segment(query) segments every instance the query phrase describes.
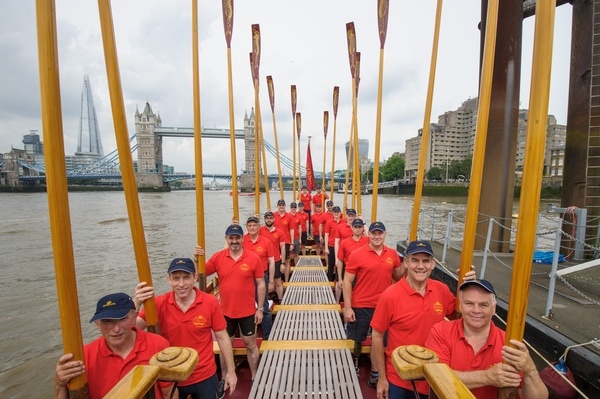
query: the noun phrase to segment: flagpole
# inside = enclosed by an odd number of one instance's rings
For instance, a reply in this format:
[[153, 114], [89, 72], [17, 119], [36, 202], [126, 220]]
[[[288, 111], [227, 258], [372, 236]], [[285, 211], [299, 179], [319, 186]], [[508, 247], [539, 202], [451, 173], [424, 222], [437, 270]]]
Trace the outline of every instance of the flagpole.
[[[204, 206], [203, 183], [202, 147], [201, 130], [200, 84], [199, 63], [199, 59], [198, 20], [198, 0], [192, 0], [192, 37], [193, 63], [192, 67], [193, 81], [193, 103], [194, 125], [194, 140], [196, 187], [196, 218], [198, 245], [203, 248], [206, 248], [205, 243]], [[195, 257], [198, 270], [198, 281], [200, 290], [204, 291], [206, 287], [205, 256]]]
[[330, 198], [333, 202], [334, 193], [335, 181], [335, 164], [336, 142], [337, 120], [337, 115], [339, 99], [339, 86], [334, 86], [333, 95], [333, 104], [334, 124], [333, 135], [332, 158], [332, 167], [330, 183], [331, 185], [331, 193]]
[[228, 83], [229, 116], [230, 128], [230, 146], [231, 162], [232, 184], [233, 212], [233, 220], [239, 221], [238, 184], [235, 137], [235, 122], [233, 98], [233, 85], [232, 70], [231, 47], [232, 32], [233, 26], [234, 7], [233, 0], [222, 0], [222, 7], [224, 27], [227, 49]]
[[387, 32], [389, 9], [389, 0], [378, 0], [378, 26], [380, 41], [379, 74], [376, 119], [375, 146], [373, 176], [372, 205], [371, 220], [372, 222], [377, 220], [378, 193], [379, 173], [379, 167], [381, 136], [382, 102], [383, 78], [384, 54], [384, 49]]
[[[131, 151], [129, 142], [125, 108], [119, 71], [110, 0], [99, 0], [98, 2], [105, 59], [115, 134], [118, 150], [119, 159], [122, 176], [122, 182], [126, 200], [132, 238], [139, 280], [141, 282], [147, 282], [148, 286], [152, 286], [152, 279], [143, 224]], [[146, 311], [149, 331], [158, 332], [158, 318], [154, 296], [144, 302], [144, 307]]]
[[[260, 215], [260, 152], [259, 148], [260, 144], [258, 124], [258, 111], [255, 112], [254, 135], [254, 178], [255, 190], [255, 215]], [[257, 110], [257, 105], [259, 101], [258, 90], [258, 80], [256, 76], [255, 58], [254, 53], [250, 53], [250, 61], [254, 87], [254, 92], [255, 110]]]
[[275, 110], [274, 112], [275, 104], [274, 87], [273, 80], [271, 75], [266, 77], [271, 109], [272, 111], [272, 118], [274, 133], [274, 138], [276, 153], [277, 164], [279, 184], [280, 198], [284, 198], [283, 185], [280, 156], [277, 131], [276, 125]]
[[438, 0], [437, 7], [432, 50], [430, 65], [430, 71], [427, 95], [424, 117], [418, 166], [417, 176], [410, 229], [409, 240], [413, 241], [417, 239], [417, 235], [421, 203], [422, 190], [423, 186], [426, 159], [429, 145], [431, 112], [435, 78], [441, 16], [442, 8], [442, 0]]
[[329, 115], [328, 111], [324, 111], [323, 123], [324, 125], [324, 141], [323, 158], [322, 181], [321, 188], [322, 186], [322, 209], [325, 209], [325, 191], [326, 193], [325, 184], [326, 157], [327, 143], [327, 136], [329, 120]]
[[[56, 13], [54, 0], [36, 0], [36, 17], [42, 124], [45, 147], [46, 174], [49, 220], [51, 234], [56, 286], [64, 353], [73, 353], [73, 360], [85, 361], [84, 355], [77, 287], [67, 186], [61, 104], [56, 21]], [[69, 392], [72, 397], [89, 398], [89, 391], [86, 372], [70, 381]]]
[[293, 163], [292, 167], [293, 171], [292, 182], [293, 195], [292, 197], [294, 201], [296, 198], [296, 139], [296, 111], [297, 99], [296, 86], [292, 84], [291, 89], [291, 104], [293, 127], [292, 133], [293, 147]]

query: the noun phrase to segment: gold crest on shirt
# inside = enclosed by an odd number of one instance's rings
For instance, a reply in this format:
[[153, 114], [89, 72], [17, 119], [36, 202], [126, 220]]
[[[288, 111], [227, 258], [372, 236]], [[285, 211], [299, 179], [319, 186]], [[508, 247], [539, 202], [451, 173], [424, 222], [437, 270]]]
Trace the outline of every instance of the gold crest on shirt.
[[204, 316], [200, 315], [196, 316], [191, 320], [191, 321], [194, 326], [199, 327], [203, 327], [207, 324], [207, 320]]

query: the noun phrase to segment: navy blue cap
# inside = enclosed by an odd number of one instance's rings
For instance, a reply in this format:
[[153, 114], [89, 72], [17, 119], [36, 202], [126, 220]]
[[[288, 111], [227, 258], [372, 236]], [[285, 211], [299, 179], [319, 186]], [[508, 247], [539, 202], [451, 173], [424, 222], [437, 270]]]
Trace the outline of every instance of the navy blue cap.
[[349, 214], [356, 215], [357, 213], [355, 209], [351, 208], [347, 209], [346, 212], [347, 216]]
[[495, 293], [494, 289], [492, 285], [489, 281], [485, 280], [474, 279], [472, 280], [466, 280], [460, 285], [459, 290], [461, 291], [466, 287], [470, 286], [475, 285], [479, 286], [483, 288], [487, 291], [495, 295]]
[[96, 311], [93, 317], [91, 318], [90, 323], [96, 320], [103, 319], [122, 319], [127, 316], [131, 309], [136, 309], [135, 305], [131, 297], [124, 293], [115, 293], [104, 296], [97, 303]]
[[433, 250], [429, 242], [425, 241], [417, 241], [419, 240], [410, 242], [405, 252], [406, 255], [409, 255], [417, 253], [425, 253], [429, 255], [434, 256]]
[[317, 203], [316, 202], [315, 207], [322, 207], [321, 203], [319, 203], [321, 202]]
[[358, 219], [353, 220], [352, 225], [352, 227], [361, 226], [361, 227], [365, 225], [364, 221], [362, 219], [356, 218]]
[[294, 202], [293, 201], [290, 205], [290, 208], [297, 208], [297, 204]]
[[300, 207], [304, 208], [304, 203], [302, 202], [298, 202], [298, 206], [300, 209]]
[[333, 201], [329, 200], [326, 202], [326, 206], [330, 206], [334, 205]]
[[167, 273], [169, 274], [178, 271], [182, 271], [190, 273], [195, 273], [196, 271], [195, 265], [190, 258], [176, 258], [171, 261]]
[[332, 212], [341, 212], [341, 208], [339, 206], [335, 206], [332, 208]]
[[242, 235], [243, 237], [243, 230], [241, 226], [237, 224], [232, 224], [226, 229], [225, 236], [232, 236], [236, 235], [241, 237]]
[[254, 216], [250, 216], [247, 220], [246, 224], [250, 223], [254, 223], [253, 222], [258, 224], [260, 223], [258, 218]]
[[379, 222], [373, 222], [369, 227], [369, 232], [380, 231], [385, 232], [386, 230], [385, 226], [383, 223]]
[[274, 217], [274, 216], [273, 212], [269, 211], [268, 211], [264, 213], [264, 218], [270, 217]]
[[279, 199], [277, 203], [278, 207], [280, 205], [286, 205], [285, 200], [283, 199]]

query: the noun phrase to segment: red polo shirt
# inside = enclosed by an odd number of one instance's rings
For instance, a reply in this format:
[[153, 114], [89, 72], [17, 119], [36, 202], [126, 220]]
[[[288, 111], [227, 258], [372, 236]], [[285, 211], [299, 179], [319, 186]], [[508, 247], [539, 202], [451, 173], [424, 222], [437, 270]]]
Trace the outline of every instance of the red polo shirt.
[[338, 249], [337, 258], [341, 260], [345, 263], [348, 263], [348, 258], [353, 251], [365, 245], [369, 244], [370, 240], [368, 236], [360, 236], [359, 240], [355, 240], [353, 236], [351, 236], [341, 241]]
[[356, 275], [355, 285], [352, 289], [352, 308], [375, 308], [381, 295], [392, 283], [392, 275], [393, 269], [400, 267], [400, 261], [396, 251], [384, 245], [379, 256], [368, 244], [358, 248], [350, 254], [346, 263], [345, 272]]
[[304, 208], [309, 210], [311, 209], [312, 195], [309, 193], [304, 194], [301, 192], [299, 196], [299, 201], [303, 203], [304, 207]]
[[304, 233], [307, 233], [308, 231], [308, 226], [307, 222], [309, 217], [308, 213], [305, 211], [301, 212], [298, 212], [297, 215], [299, 217], [301, 226]]
[[241, 318], [251, 316], [256, 312], [255, 297], [255, 280], [264, 278], [264, 269], [258, 256], [254, 253], [244, 249], [241, 256], [236, 260], [232, 258], [228, 248], [215, 253], [206, 264], [206, 276], [216, 272], [219, 279], [219, 283], [221, 300], [221, 305], [224, 315], [230, 318]]
[[280, 243], [284, 242], [282, 230], [276, 227], [271, 232], [267, 226], [261, 226], [259, 230], [259, 234], [264, 237], [268, 239], [271, 243], [274, 249], [274, 261], [276, 262], [281, 260], [281, 250]]
[[339, 224], [344, 223], [345, 223], [345, 220], [340, 218], [338, 221], [332, 218], [325, 225], [323, 232], [324, 235], [329, 233], [327, 245], [330, 247], [334, 247], [335, 245], [335, 238], [337, 229]]
[[[325, 203], [328, 198], [329, 198], [327, 194], [323, 192], [319, 193], [321, 194], [317, 193], [318, 194], [313, 195], [312, 200], [313, 204], [322, 204], [324, 208], [325, 207]], [[323, 200], [323, 195], [325, 200], [324, 202]]]
[[[379, 300], [371, 322], [371, 327], [381, 332], [388, 331], [388, 345], [386, 349], [386, 372], [388, 380], [396, 385], [412, 391], [412, 386], [410, 382], [402, 380], [395, 370], [391, 360], [391, 354], [395, 348], [405, 345], [419, 345], [424, 346], [425, 341], [433, 325], [443, 320], [445, 316], [449, 316], [454, 312], [455, 298], [446, 285], [438, 281], [429, 278], [424, 296], [410, 287], [404, 276], [402, 279], [384, 291]], [[429, 385], [424, 381], [416, 381], [418, 391], [423, 394], [429, 394]]]
[[[436, 324], [432, 327], [429, 335], [424, 345], [438, 354], [440, 363], [448, 364], [453, 370], [462, 371], [471, 371], [484, 370], [502, 362], [502, 350], [505, 338], [505, 332], [491, 323], [488, 338], [483, 347], [475, 354], [474, 350], [467, 340], [464, 333], [464, 327], [462, 319], [450, 321], [443, 321]], [[472, 394], [479, 399], [492, 398], [496, 398], [498, 394], [498, 388], [493, 386], [485, 386], [471, 389]]]
[[[170, 346], [168, 341], [162, 336], [141, 331], [134, 328], [136, 332], [136, 339], [134, 347], [125, 359], [111, 351], [107, 344], [105, 338], [101, 337], [94, 341], [84, 346], [84, 357], [90, 395], [90, 399], [101, 399], [132, 369], [138, 365], [147, 365], [152, 356], [157, 353]], [[157, 398], [163, 398], [162, 394], [159, 389], [155, 389]], [[171, 383], [160, 382], [159, 386], [167, 386]]]
[[[216, 298], [212, 295], [205, 293], [194, 287], [196, 294], [195, 300], [184, 313], [175, 300], [175, 296], [173, 290], [155, 298], [161, 334], [173, 346], [191, 347], [199, 353], [199, 362], [189, 378], [178, 385], [183, 386], [191, 385], [211, 377], [216, 371], [216, 366], [213, 354], [213, 342], [212, 331], [221, 331], [226, 329], [226, 323], [221, 308]], [[138, 315], [145, 320], [145, 308]]]
[[318, 214], [315, 210], [315, 213], [311, 215], [312, 231], [313, 236], [319, 236], [319, 226], [323, 224], [325, 214], [323, 212], [319, 213]]
[[336, 231], [336, 238], [340, 238], [340, 242], [347, 238], [352, 237], [353, 233], [352, 226], [350, 225], [346, 222], [347, 223], [339, 224]]
[[245, 234], [243, 238], [242, 243], [243, 248], [249, 251], [253, 252], [258, 255], [260, 259], [263, 266], [263, 270], [265, 273], [268, 269], [268, 257], [275, 257], [275, 252], [272, 245], [268, 239], [259, 234], [258, 233], [256, 241], [252, 241], [252, 240], [249, 234]]
[[287, 245], [291, 244], [290, 230], [291, 226], [292, 218], [290, 214], [286, 212], [282, 215], [275, 211], [274, 216], [274, 225], [282, 231], [284, 235], [284, 240]]
[[290, 224], [290, 229], [294, 231], [294, 239], [299, 241], [300, 237], [299, 228], [303, 219], [298, 213], [295, 214], [289, 213], [291, 221]]

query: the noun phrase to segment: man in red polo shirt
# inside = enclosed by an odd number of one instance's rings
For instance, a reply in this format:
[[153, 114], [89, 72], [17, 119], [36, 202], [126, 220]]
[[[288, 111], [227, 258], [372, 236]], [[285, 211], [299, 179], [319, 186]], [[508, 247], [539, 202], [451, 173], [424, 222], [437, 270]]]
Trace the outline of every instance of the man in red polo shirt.
[[322, 211], [322, 208], [320, 203], [314, 205], [314, 212], [311, 217], [312, 231], [313, 237], [315, 244], [314, 248], [315, 248], [316, 255], [320, 255], [321, 247], [323, 239], [323, 221], [324, 215]]
[[341, 223], [345, 223], [345, 220], [341, 218], [341, 210], [339, 206], [334, 206], [332, 209], [332, 216], [331, 220], [327, 221], [324, 227], [324, 241], [323, 245], [325, 254], [327, 255], [326, 259], [328, 270], [327, 272], [329, 281], [334, 281], [335, 277], [335, 239], [337, 227]]
[[[300, 238], [300, 250], [304, 256], [305, 254], [305, 247], [307, 243], [309, 228], [310, 212], [307, 213], [305, 210], [305, 206], [302, 202], [298, 202], [298, 210], [297, 215], [299, 219], [299, 223], [302, 230]], [[308, 208], [310, 211], [310, 206]]]
[[[190, 258], [174, 258], [167, 271], [167, 281], [173, 290], [155, 298], [156, 306], [161, 333], [172, 345], [195, 348], [199, 355], [199, 362], [189, 378], [178, 385], [179, 396], [186, 399], [189, 395], [193, 398], [199, 398], [216, 395], [221, 398], [227, 388], [234, 389], [237, 381], [235, 373], [231, 343], [226, 331], [226, 323], [220, 305], [215, 297], [200, 290], [195, 285], [197, 278], [196, 266]], [[149, 286], [144, 281], [136, 285], [135, 296], [136, 305], [139, 309], [144, 302], [154, 295], [154, 288]], [[219, 383], [213, 351], [213, 331], [219, 345], [221, 353], [220, 357], [226, 366], [227, 374], [223, 374], [223, 384]], [[137, 327], [141, 329], [146, 328], [145, 309], [141, 309], [137, 322]]]
[[264, 268], [258, 255], [243, 248], [242, 243], [243, 229], [237, 224], [232, 224], [227, 229], [225, 235], [228, 248], [224, 249], [213, 254], [206, 264], [206, 276], [216, 273], [219, 280], [219, 287], [221, 304], [227, 325], [227, 331], [232, 343], [238, 327], [247, 350], [247, 357], [253, 381], [255, 377], [259, 359], [259, 353], [256, 341], [256, 325], [261, 323], [263, 318], [263, 306], [256, 308], [256, 303], [264, 303], [266, 292], [264, 277]]
[[325, 204], [325, 202], [328, 198], [328, 196], [326, 193], [322, 192], [322, 188], [320, 185], [316, 187], [316, 193], [312, 198], [312, 210], [314, 211], [317, 204], [321, 206], [322, 209]]
[[303, 219], [297, 212], [297, 205], [294, 201], [290, 205], [290, 211], [289, 213], [291, 221], [290, 224], [290, 240], [293, 245], [293, 249], [290, 256], [294, 258], [294, 264], [296, 264], [298, 260], [298, 256], [300, 252], [300, 247], [302, 228], [301, 224]]
[[[169, 342], [163, 337], [140, 330], [135, 327], [137, 311], [133, 299], [128, 295], [121, 292], [104, 296], [97, 303], [96, 312], [90, 321], [95, 323], [102, 336], [96, 340], [84, 346], [84, 361], [72, 360], [73, 354], [66, 354], [60, 357], [56, 365], [54, 399], [69, 399], [68, 383], [74, 378], [86, 372], [87, 376], [90, 399], [101, 399], [132, 369], [138, 365], [147, 365], [152, 356], [170, 346]], [[173, 388], [173, 383], [159, 382], [155, 390], [156, 397], [168, 399]]]
[[[386, 229], [382, 222], [373, 222], [369, 227], [369, 244], [359, 247], [350, 254], [347, 261], [343, 280], [344, 318], [347, 322], [348, 338], [355, 341], [354, 351], [355, 355], [360, 355], [362, 348], [362, 342], [366, 339], [375, 308], [381, 295], [392, 283], [392, 278], [397, 281], [402, 275], [400, 259], [395, 250], [385, 245]], [[372, 362], [369, 385], [373, 386], [378, 376], [378, 364]]]
[[274, 213], [274, 224], [277, 228], [281, 229], [284, 235], [284, 239], [286, 248], [285, 255], [283, 263], [285, 264], [284, 271], [285, 281], [289, 281], [290, 267], [290, 260], [291, 252], [294, 248], [293, 246], [293, 242], [291, 242], [291, 222], [292, 222], [290, 214], [286, 212], [285, 208], [286, 206], [285, 200], [279, 199], [277, 203], [277, 212]]
[[283, 296], [283, 289], [281, 269], [282, 261], [282, 256], [285, 256], [285, 242], [283, 238], [283, 232], [278, 228], [274, 226], [274, 213], [268, 210], [264, 215], [264, 219], [265, 225], [260, 227], [259, 233], [270, 241], [274, 250], [274, 261], [275, 265], [274, 272], [274, 280], [275, 290], [277, 297], [280, 303]]
[[356, 212], [353, 208], [346, 209], [346, 217], [345, 219], [346, 223], [341, 223], [339, 224], [335, 233], [335, 242], [334, 247], [336, 260], [338, 256], [339, 246], [341, 241], [352, 236], [353, 234], [352, 224], [356, 216]]
[[494, 325], [491, 320], [496, 311], [496, 297], [492, 284], [485, 280], [467, 280], [461, 284], [459, 291], [462, 319], [439, 322], [432, 327], [429, 335], [424, 345], [438, 353], [440, 363], [448, 364], [477, 399], [497, 398], [499, 388], [509, 387], [518, 388], [519, 397], [530, 399], [548, 399], [548, 390], [541, 379], [525, 345], [520, 341], [510, 340], [515, 347], [505, 346], [505, 332]]
[[270, 241], [266, 238], [259, 234], [259, 218], [252, 216], [247, 219], [246, 227], [248, 232], [243, 238], [242, 245], [244, 249], [253, 252], [259, 256], [264, 269], [264, 278], [267, 289], [267, 295], [265, 295], [263, 307], [263, 319], [261, 325], [262, 330], [265, 340], [269, 337], [273, 321], [268, 301], [268, 294], [274, 291], [274, 281], [275, 265], [274, 261], [275, 251]]
[[[391, 360], [392, 351], [400, 345], [423, 345], [432, 326], [446, 317], [452, 317], [455, 309], [455, 297], [444, 283], [429, 278], [435, 264], [433, 251], [428, 241], [412, 241], [407, 247], [401, 269], [407, 275], [382, 293], [371, 322], [372, 334], [371, 361], [379, 368], [386, 371], [378, 375], [377, 394], [390, 398], [401, 398], [405, 395], [414, 395], [411, 382], [402, 380], [395, 370]], [[422, 395], [427, 395], [430, 389], [425, 381], [416, 381], [417, 391]], [[469, 272], [463, 278], [471, 280], [474, 276], [474, 272]], [[387, 332], [387, 348], [384, 353], [384, 336]]]
[[304, 211], [309, 215], [309, 219], [312, 211], [312, 196], [308, 191], [308, 190], [307, 186], [302, 186], [301, 191], [298, 197], [298, 202], [303, 204]]
[[341, 241], [339, 247], [337, 254], [336, 265], [338, 280], [335, 292], [337, 301], [339, 301], [343, 285], [345, 266], [351, 253], [358, 248], [363, 246], [369, 244], [369, 237], [365, 236], [364, 231], [364, 223], [362, 219], [354, 219], [352, 225], [353, 235]]

